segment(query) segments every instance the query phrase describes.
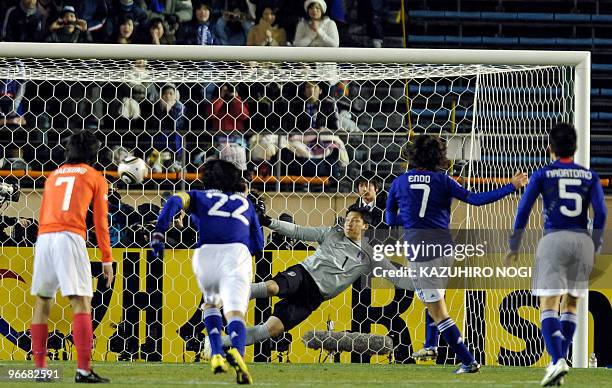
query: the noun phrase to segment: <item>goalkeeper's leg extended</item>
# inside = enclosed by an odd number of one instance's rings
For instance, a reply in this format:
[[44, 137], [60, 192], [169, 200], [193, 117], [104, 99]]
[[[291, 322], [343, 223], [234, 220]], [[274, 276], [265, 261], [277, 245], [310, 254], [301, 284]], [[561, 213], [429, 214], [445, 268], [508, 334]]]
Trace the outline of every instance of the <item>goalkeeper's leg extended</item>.
[[[274, 306], [274, 312], [265, 323], [246, 329], [246, 345], [262, 342], [268, 339], [277, 337], [286, 331], [290, 330], [307, 319], [310, 314], [317, 309], [324, 300], [317, 286], [301, 265], [295, 265], [282, 272], [278, 273], [273, 279], [263, 282], [251, 284], [250, 289], [251, 298], [268, 298], [275, 295], [282, 299]], [[231, 346], [231, 340], [230, 336], [223, 336], [223, 346]], [[208, 357], [209, 353], [208, 341], [205, 341], [204, 357]]]

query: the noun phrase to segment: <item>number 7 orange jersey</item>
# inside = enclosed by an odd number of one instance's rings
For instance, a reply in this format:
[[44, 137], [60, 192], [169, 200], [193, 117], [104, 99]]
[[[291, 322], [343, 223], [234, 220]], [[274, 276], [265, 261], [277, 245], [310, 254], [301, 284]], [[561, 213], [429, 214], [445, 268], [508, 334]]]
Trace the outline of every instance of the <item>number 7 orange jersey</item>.
[[94, 223], [97, 240], [102, 253], [102, 262], [112, 262], [108, 224], [108, 183], [102, 174], [87, 164], [64, 164], [52, 172], [45, 183], [40, 213], [39, 228], [39, 234], [68, 231], [79, 234], [86, 240], [87, 229], [86, 224], [86, 218], [88, 209], [93, 200]]

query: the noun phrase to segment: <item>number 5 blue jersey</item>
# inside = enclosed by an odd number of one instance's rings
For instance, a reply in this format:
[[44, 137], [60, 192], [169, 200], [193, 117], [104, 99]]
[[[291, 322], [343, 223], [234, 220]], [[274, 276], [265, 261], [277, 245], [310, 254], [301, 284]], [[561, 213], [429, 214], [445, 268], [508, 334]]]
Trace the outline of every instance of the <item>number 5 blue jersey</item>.
[[517, 251], [520, 245], [522, 231], [526, 228], [531, 208], [541, 193], [543, 200], [544, 228], [545, 233], [560, 230], [573, 230], [588, 233], [588, 212], [589, 202], [593, 207], [593, 239], [596, 250], [600, 244], [607, 214], [603, 191], [598, 175], [594, 172], [575, 163], [570, 159], [560, 159], [534, 172], [519, 204], [514, 227], [515, 231], [510, 241], [510, 251]]
[[246, 196], [240, 193], [227, 193], [216, 190], [194, 190], [184, 193], [180, 193], [170, 198], [166, 203], [158, 219], [156, 230], [166, 231], [170, 222], [181, 209], [185, 209], [190, 216], [198, 232], [198, 247], [204, 244], [218, 244], [241, 243], [247, 246], [252, 254], [263, 250], [264, 242], [262, 230], [254, 206]]

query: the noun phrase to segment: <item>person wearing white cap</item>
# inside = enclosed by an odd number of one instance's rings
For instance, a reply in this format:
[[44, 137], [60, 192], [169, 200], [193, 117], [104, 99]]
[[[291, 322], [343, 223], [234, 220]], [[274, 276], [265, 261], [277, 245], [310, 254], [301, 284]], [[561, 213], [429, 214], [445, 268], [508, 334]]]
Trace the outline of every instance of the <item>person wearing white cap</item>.
[[304, 3], [304, 8], [308, 15], [307, 19], [302, 19], [297, 25], [294, 42], [294, 46], [301, 47], [339, 47], [339, 33], [335, 22], [328, 17], [324, 16], [327, 10], [327, 6], [324, 0], [306, 0]]

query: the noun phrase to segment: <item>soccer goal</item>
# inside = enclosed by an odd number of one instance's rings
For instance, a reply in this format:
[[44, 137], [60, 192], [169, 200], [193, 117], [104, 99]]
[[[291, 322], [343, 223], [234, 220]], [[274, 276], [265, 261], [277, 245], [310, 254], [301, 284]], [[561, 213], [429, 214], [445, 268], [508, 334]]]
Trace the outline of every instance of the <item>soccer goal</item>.
[[[191, 272], [190, 253], [196, 238], [187, 224], [178, 227], [164, 261], [152, 259], [146, 252], [148, 234], [162, 198], [173, 192], [198, 187], [197, 169], [209, 157], [223, 157], [251, 171], [250, 186], [267, 202], [272, 216], [284, 215], [303, 225], [332, 225], [356, 199], [355, 182], [369, 170], [388, 188], [393, 178], [407, 169], [402, 148], [418, 133], [436, 134], [446, 140], [452, 165], [447, 171], [471, 190], [487, 190], [503, 184], [519, 168], [530, 173], [548, 162], [547, 131], [558, 121], [574, 122], [579, 133], [576, 162], [589, 167], [590, 56], [588, 52], [397, 49], [217, 47], [0, 43], [0, 80], [18, 91], [2, 97], [0, 182], [19, 185], [20, 198], [2, 194], [2, 216], [37, 219], [44, 175], [62, 162], [62, 141], [73, 132], [89, 128], [104, 142], [98, 164], [114, 182], [117, 163], [128, 154], [144, 158], [153, 171], [142, 186], [115, 184], [117, 191], [109, 196], [117, 278], [112, 290], [104, 290], [99, 281], [94, 298], [95, 359], [173, 361], [198, 360], [202, 344], [201, 296]], [[318, 355], [299, 340], [308, 330], [349, 330], [385, 334], [393, 338], [396, 362], [409, 362], [409, 354], [424, 340], [423, 306], [407, 291], [363, 288], [357, 284], [322, 307], [284, 338], [249, 350], [249, 360], [316, 362]], [[462, 323], [466, 341], [481, 363], [496, 365], [545, 365], [536, 301], [525, 289], [448, 290], [447, 300], [456, 321]], [[15, 223], [13, 236], [2, 243], [0, 262], [2, 289], [0, 359], [23, 358], [29, 352], [27, 330], [31, 313], [32, 234], [27, 227], [20, 240]], [[519, 198], [518, 194], [496, 204], [479, 209], [455, 205], [452, 222], [455, 228], [510, 230]], [[268, 251], [254, 263], [256, 281], [263, 280], [306, 257], [305, 244], [271, 238]], [[579, 306], [579, 323], [573, 347], [573, 367], [587, 367], [588, 300], [584, 299]], [[50, 318], [58, 356], [70, 357], [68, 308], [54, 310]], [[270, 302], [257, 301], [248, 311], [249, 324], [259, 323], [271, 313]], [[342, 361], [371, 361], [356, 352], [339, 356]], [[529, 227], [541, 229], [540, 208]], [[94, 277], [101, 277], [101, 266], [92, 263]]]

